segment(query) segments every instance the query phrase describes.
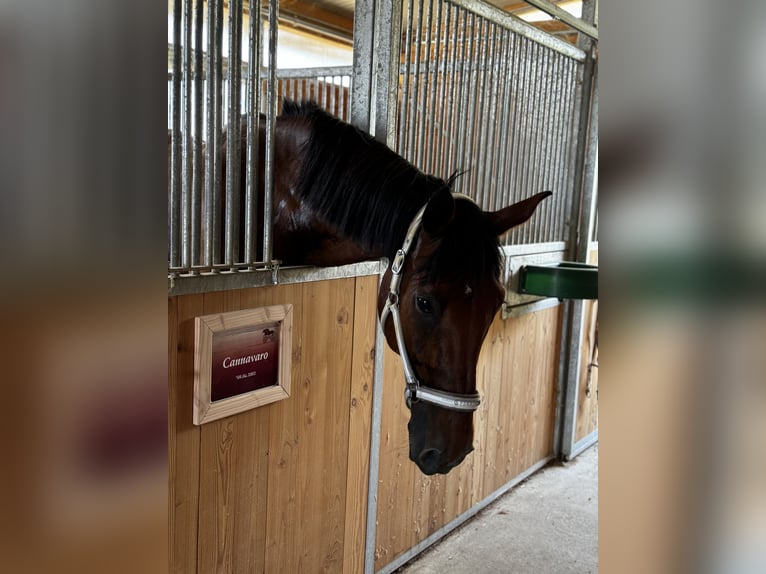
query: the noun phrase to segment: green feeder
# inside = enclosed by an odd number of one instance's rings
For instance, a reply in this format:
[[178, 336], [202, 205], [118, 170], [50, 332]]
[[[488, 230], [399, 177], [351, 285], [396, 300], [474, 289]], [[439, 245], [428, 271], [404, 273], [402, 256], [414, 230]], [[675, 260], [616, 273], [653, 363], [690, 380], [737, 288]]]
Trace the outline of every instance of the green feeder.
[[522, 266], [519, 271], [519, 293], [537, 295], [562, 299], [598, 299], [598, 266], [574, 262], [562, 262], [555, 265], [530, 265]]

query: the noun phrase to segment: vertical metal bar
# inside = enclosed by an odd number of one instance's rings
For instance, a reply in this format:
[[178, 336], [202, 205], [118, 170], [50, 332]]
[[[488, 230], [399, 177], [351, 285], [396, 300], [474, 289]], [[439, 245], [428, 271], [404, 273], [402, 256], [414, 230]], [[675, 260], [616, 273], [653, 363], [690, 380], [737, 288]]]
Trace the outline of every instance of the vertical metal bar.
[[[407, 0], [408, 5], [404, 62], [404, 69], [401, 73], [402, 81], [401, 97], [399, 101], [400, 110], [399, 117], [399, 135], [396, 149], [400, 154], [404, 155], [406, 148], [406, 143], [408, 135], [406, 127], [408, 122], [409, 94], [411, 70], [412, 68], [412, 34], [413, 22], [414, 0]], [[397, 68], [397, 79], [400, 73]]]
[[597, 63], [594, 62], [593, 70], [592, 91], [588, 129], [587, 144], [583, 161], [583, 178], [582, 203], [580, 226], [580, 235], [576, 253], [577, 261], [587, 262], [588, 256], [588, 249], [592, 234], [593, 214], [595, 210], [595, 189], [598, 134], [598, 72]]
[[556, 115], [557, 125], [557, 141], [555, 166], [553, 183], [554, 191], [553, 217], [555, 222], [555, 240], [567, 240], [562, 232], [564, 224], [560, 207], [568, 191], [565, 184], [562, 166], [566, 148], [567, 128], [565, 118], [568, 101], [566, 94], [566, 88], [568, 75], [569, 63], [563, 59], [561, 63], [556, 89], [558, 98], [558, 103]]
[[[537, 46], [537, 66], [538, 72], [534, 105], [534, 118], [532, 135], [533, 141], [532, 155], [530, 163], [533, 167], [529, 174], [525, 194], [530, 195], [539, 191], [538, 183], [540, 173], [543, 169], [541, 159], [544, 138], [546, 91], [546, 76], [548, 60], [545, 56], [544, 48]], [[537, 210], [532, 217], [532, 232], [531, 243], [540, 242], [542, 227], [540, 214]]]
[[193, 144], [192, 129], [192, 44], [193, 9], [192, 0], [185, 0], [185, 7], [183, 20], [183, 63], [182, 84], [183, 88], [182, 101], [183, 126], [182, 131], [182, 177], [181, 200], [181, 267], [188, 272], [191, 266], [191, 192], [193, 172], [193, 157], [192, 148]]
[[[457, 169], [466, 170], [471, 166], [465, 166], [464, 155], [466, 143], [466, 138], [465, 134], [466, 128], [468, 87], [467, 84], [470, 80], [470, 63], [468, 64], [469, 70], [466, 72], [467, 45], [471, 43], [468, 37], [468, 31], [473, 31], [473, 21], [474, 17], [472, 13], [468, 12], [464, 14], [462, 25], [462, 33], [460, 64], [459, 68], [460, 72], [460, 94], [459, 99], [460, 103], [456, 106], [457, 128], [457, 140], [458, 144], [455, 149], [455, 162]], [[463, 193], [469, 194], [470, 190], [469, 186], [465, 185], [465, 176], [461, 180], [461, 188]]]
[[212, 21], [208, 24], [213, 30], [213, 43], [207, 48], [212, 55], [212, 65], [209, 69], [212, 77], [213, 102], [208, 112], [212, 115], [212, 137], [208, 144], [208, 152], [211, 164], [210, 174], [212, 187], [211, 198], [212, 205], [211, 252], [211, 265], [218, 264], [221, 256], [222, 198], [222, 185], [221, 181], [222, 173], [221, 161], [223, 156], [223, 151], [221, 147], [223, 96], [222, 65], [223, 10], [223, 0], [211, 0], [211, 7], [214, 11]]
[[[537, 186], [537, 191], [551, 190], [551, 168], [554, 162], [555, 142], [555, 117], [554, 113], [556, 102], [555, 81], [557, 76], [559, 59], [555, 53], [547, 51], [546, 56], [550, 63], [546, 77], [545, 91], [546, 95], [546, 105], [544, 110], [545, 124], [545, 132], [543, 152], [543, 164]], [[542, 207], [540, 219], [542, 228], [541, 237], [542, 242], [554, 241], [553, 237], [554, 223], [552, 219], [552, 203], [547, 201]]]
[[[397, 103], [399, 95], [402, 11], [402, 2], [398, 0], [379, 0], [376, 4], [375, 17], [377, 21], [375, 28], [374, 44], [379, 55], [377, 62], [375, 76], [378, 82], [371, 93], [374, 97], [371, 113], [376, 139], [385, 142], [394, 150], [396, 145], [396, 131]], [[376, 330], [376, 340], [371, 431], [370, 458], [370, 467], [367, 502], [367, 515], [364, 572], [370, 574], [374, 572], [378, 492], [380, 444], [380, 431], [382, 406], [383, 365], [385, 341], [379, 324]], [[381, 275], [387, 266], [381, 265]], [[358, 7], [362, 0], [357, 0]]]
[[495, 109], [497, 92], [499, 88], [495, 71], [497, 63], [496, 52], [496, 44], [497, 26], [490, 22], [487, 27], [487, 35], [485, 43], [485, 54], [482, 69], [483, 81], [481, 114], [480, 123], [481, 127], [478, 142], [479, 161], [477, 165], [477, 191], [478, 203], [484, 209], [489, 209], [489, 196], [487, 188], [492, 161], [496, 148], [489, 149], [490, 133], [494, 134], [497, 124]]
[[229, 23], [228, 28], [229, 42], [228, 65], [228, 80], [229, 88], [227, 140], [225, 220], [225, 265], [232, 266], [239, 260], [240, 185], [239, 187], [241, 159], [240, 119], [241, 55], [241, 30], [242, 0], [229, 0]]
[[560, 158], [560, 150], [562, 137], [561, 133], [562, 95], [561, 86], [565, 60], [556, 54], [554, 75], [551, 89], [553, 93], [554, 99], [550, 116], [552, 125], [551, 160], [547, 177], [547, 187], [554, 193], [549, 210], [549, 230], [548, 241], [559, 241], [559, 235], [557, 231], [559, 224], [557, 220], [555, 207], [562, 192], [556, 180]]
[[510, 88], [507, 73], [509, 34], [507, 30], [499, 27], [497, 31], [499, 38], [499, 46], [495, 54], [495, 60], [496, 80], [498, 87], [492, 107], [495, 123], [489, 145], [490, 153], [490, 160], [488, 168], [491, 183], [489, 200], [487, 206], [487, 210], [496, 210], [501, 196], [504, 190], [502, 186], [502, 178], [504, 174], [505, 162], [504, 149], [507, 117], [506, 94]]
[[569, 167], [574, 154], [573, 150], [574, 132], [575, 127], [574, 117], [575, 105], [574, 88], [581, 65], [570, 61], [567, 72], [565, 90], [566, 104], [565, 109], [564, 124], [566, 136], [564, 140], [564, 155], [560, 166], [564, 192], [559, 206], [559, 220], [561, 224], [561, 236], [566, 242], [569, 238], [570, 217], [570, 205], [573, 185]]
[[330, 106], [332, 115], [338, 116], [336, 108], [336, 91], [335, 76], [330, 76]]
[[453, 23], [451, 54], [450, 59], [451, 64], [450, 85], [447, 109], [449, 126], [448, 132], [449, 136], [449, 150], [445, 149], [445, 153], [447, 164], [447, 173], [451, 175], [457, 168], [455, 160], [456, 156], [457, 134], [456, 117], [460, 83], [459, 81], [458, 70], [460, 63], [458, 59], [458, 45], [464, 45], [460, 40], [460, 22], [464, 17], [464, 12], [454, 5], [450, 4], [450, 12], [454, 14]]
[[[588, 140], [591, 131], [590, 116], [595, 63], [592, 51], [593, 41], [581, 35], [580, 44], [587, 55], [579, 74], [574, 110], [576, 130], [572, 201], [570, 208], [570, 218], [571, 224], [569, 244], [569, 255], [573, 260], [584, 261], [587, 256], [587, 250], [583, 253], [579, 252], [582, 220], [578, 218], [584, 193], [586, 158], [588, 151]], [[562, 430], [561, 453], [565, 460], [574, 455], [577, 408], [579, 388], [579, 376], [581, 368], [581, 353], [584, 322], [583, 300], [572, 301], [572, 328], [568, 341], [568, 366], [566, 380], [566, 392]], [[594, 0], [586, 0], [583, 4], [583, 19], [592, 23], [594, 16]]]
[[418, 6], [416, 22], [412, 23], [415, 31], [415, 47], [414, 68], [411, 75], [412, 94], [409, 101], [408, 134], [407, 146], [403, 155], [412, 161], [417, 165], [415, 158], [415, 140], [418, 117], [417, 103], [420, 86], [420, 65], [422, 56], [421, 51], [422, 27], [423, 0], [417, 0]]
[[[423, 33], [425, 34], [425, 53], [423, 57], [418, 59], [418, 65], [422, 60], [423, 66], [423, 75], [421, 81], [419, 100], [417, 104], [418, 113], [417, 128], [417, 142], [416, 159], [415, 164], [423, 170], [427, 170], [425, 135], [425, 129], [428, 115], [427, 106], [427, 95], [430, 88], [431, 75], [430, 71], [431, 49], [432, 9], [432, 0], [429, 0], [425, 5], [426, 8], [424, 21], [426, 27]], [[418, 45], [418, 50], [420, 55], [422, 41]], [[423, 4], [425, 0], [421, 0], [421, 5]]]
[[[428, 59], [430, 60], [432, 34], [435, 38], [435, 46], [433, 50], [433, 62], [428, 64], [430, 69], [429, 98], [427, 106], [429, 118], [428, 122], [429, 128], [429, 143], [425, 148], [425, 154], [424, 163], [429, 173], [440, 175], [435, 160], [437, 156], [439, 142], [443, 137], [442, 126], [436, 122], [436, 95], [443, 78], [443, 74], [440, 69], [441, 65], [441, 14], [442, 4], [440, 0], [431, 0], [431, 5], [428, 32], [429, 47], [428, 52]], [[436, 14], [434, 18], [434, 1], [436, 2]], [[430, 33], [433, 29], [434, 34]]]
[[[350, 94], [349, 109], [349, 123], [364, 131], [371, 131], [373, 122], [371, 113], [375, 74], [373, 69], [375, 44], [374, 40], [376, 4], [375, 0], [356, 0], [354, 8], [353, 51], [353, 62], [354, 92]], [[342, 86], [341, 94], [345, 93]]]
[[496, 211], [505, 205], [505, 196], [509, 194], [506, 185], [506, 175], [507, 171], [509, 138], [508, 127], [509, 117], [512, 104], [512, 78], [509, 77], [512, 60], [509, 54], [512, 53], [512, 48], [515, 42], [515, 37], [507, 30], [503, 30], [503, 48], [501, 61], [503, 66], [500, 83], [503, 88], [502, 96], [499, 100], [502, 110], [500, 122], [499, 139], [497, 149], [498, 161], [496, 183], [497, 191], [491, 209]]
[[182, 63], [181, 44], [182, 0], [174, 0], [173, 17], [173, 68], [171, 105], [172, 109], [171, 118], [171, 156], [169, 212], [169, 262], [171, 268], [178, 268], [180, 264], [179, 240], [180, 236], [181, 186], [181, 146], [182, 142], [181, 125], [181, 85]]
[[260, 111], [260, 91], [261, 45], [261, 0], [249, 0], [250, 25], [249, 32], [248, 61], [247, 124], [247, 165], [245, 197], [245, 263], [251, 265], [256, 262], [256, 223], [258, 219], [258, 205], [257, 198], [259, 186]]
[[483, 19], [478, 17], [474, 17], [473, 22], [475, 28], [472, 29], [470, 44], [469, 74], [468, 99], [468, 104], [464, 113], [466, 126], [466, 143], [463, 156], [465, 164], [470, 167], [470, 171], [467, 175], [467, 182], [469, 182], [468, 193], [472, 198], [476, 198], [476, 191], [474, 185], [476, 166], [474, 160], [475, 143], [474, 140], [474, 128], [477, 120], [475, 111], [479, 79], [477, 62], [478, 58], [479, 43], [483, 32]]
[[203, 143], [203, 103], [204, 99], [203, 88], [203, 50], [202, 46], [204, 11], [204, 4], [203, 0], [196, 0], [196, 6], [194, 52], [194, 130], [192, 190], [191, 215], [191, 266], [199, 266], [201, 262], [201, 203], [204, 174], [202, 161]]
[[214, 264], [213, 228], [214, 210], [213, 202], [215, 182], [215, 175], [214, 171], [216, 151], [215, 124], [215, 83], [214, 78], [215, 56], [215, 32], [216, 28], [215, 23], [216, 6], [217, 0], [208, 0], [207, 72], [206, 76], [207, 86], [207, 98], [206, 105], [207, 111], [206, 132], [206, 173], [204, 207], [204, 266], [209, 267]]
[[272, 202], [274, 183], [275, 134], [276, 112], [276, 79], [279, 0], [269, 0], [269, 56], [268, 87], [266, 123], [266, 132], [265, 185], [263, 239], [263, 258], [266, 263], [271, 263], [273, 258], [272, 237]]
[[[538, 65], [537, 58], [538, 44], [532, 43], [529, 47], [529, 65], [527, 78], [528, 80], [528, 89], [525, 98], [525, 121], [523, 157], [524, 166], [520, 173], [521, 177], [518, 190], [522, 197], [529, 193], [528, 186], [529, 173], [531, 169], [531, 157], [534, 107], [535, 99], [535, 93], [537, 86], [537, 79]], [[533, 222], [528, 222], [521, 227], [523, 234], [523, 243], [527, 244], [531, 242], [531, 238], [533, 229]]]
[[[344, 104], [345, 97], [345, 78], [348, 76], [342, 75], [339, 77], [338, 94], [338, 117], [345, 121], [349, 121], [345, 114], [346, 112]], [[366, 131], [370, 131], [368, 127]]]
[[473, 85], [474, 105], [470, 107], [473, 116], [469, 124], [473, 130], [475, 126], [476, 134], [472, 132], [470, 142], [470, 157], [472, 169], [469, 175], [472, 185], [474, 199], [481, 205], [481, 191], [480, 187], [482, 174], [481, 169], [482, 150], [481, 145], [481, 139], [486, 123], [482, 114], [487, 89], [486, 60], [488, 48], [488, 34], [489, 22], [483, 18], [479, 18], [480, 25], [478, 37], [474, 37], [474, 41], [477, 51], [477, 56], [474, 66], [476, 71]]
[[440, 110], [439, 116], [440, 134], [436, 156], [439, 174], [444, 177], [451, 175], [448, 169], [446, 154], [447, 143], [451, 138], [448, 126], [448, 118], [452, 105], [449, 88], [453, 79], [451, 68], [455, 63], [453, 58], [451, 59], [449, 54], [450, 44], [449, 38], [450, 34], [451, 17], [453, 9], [452, 4], [446, 3], [446, 11], [442, 7], [445, 3], [440, 0], [440, 11], [444, 11], [445, 22], [443, 28], [443, 37], [439, 42], [443, 42], [443, 52], [442, 56], [443, 62], [438, 96], [436, 105]]

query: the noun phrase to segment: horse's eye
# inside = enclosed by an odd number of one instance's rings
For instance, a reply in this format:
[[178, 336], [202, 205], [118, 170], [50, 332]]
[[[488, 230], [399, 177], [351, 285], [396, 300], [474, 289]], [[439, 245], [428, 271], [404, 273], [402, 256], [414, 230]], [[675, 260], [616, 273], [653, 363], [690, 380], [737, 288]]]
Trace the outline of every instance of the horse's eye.
[[432, 300], [417, 295], [416, 300], [416, 305], [419, 311], [424, 314], [433, 314], [434, 310], [434, 306]]

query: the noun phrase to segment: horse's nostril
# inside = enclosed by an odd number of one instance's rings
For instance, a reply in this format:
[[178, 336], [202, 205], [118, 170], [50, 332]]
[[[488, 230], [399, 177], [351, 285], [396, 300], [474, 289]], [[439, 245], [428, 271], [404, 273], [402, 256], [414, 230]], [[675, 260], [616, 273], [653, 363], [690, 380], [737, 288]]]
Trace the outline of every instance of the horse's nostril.
[[440, 460], [442, 452], [438, 449], [430, 448], [422, 451], [419, 456], [420, 467], [425, 473], [430, 474], [435, 473], [440, 464]]

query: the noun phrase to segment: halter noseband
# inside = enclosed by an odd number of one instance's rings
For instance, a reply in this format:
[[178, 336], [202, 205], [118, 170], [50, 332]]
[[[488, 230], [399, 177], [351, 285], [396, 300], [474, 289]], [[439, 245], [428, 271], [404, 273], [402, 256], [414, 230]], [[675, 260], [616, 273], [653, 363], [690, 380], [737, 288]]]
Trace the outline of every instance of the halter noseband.
[[414, 239], [420, 227], [427, 204], [417, 212], [409, 227], [403, 245], [397, 252], [391, 266], [392, 276], [389, 287], [389, 292], [386, 303], [380, 318], [381, 326], [384, 328], [389, 315], [393, 318], [396, 339], [406, 381], [405, 396], [406, 405], [410, 409], [413, 402], [422, 401], [450, 410], [462, 412], [473, 412], [480, 406], [480, 397], [478, 393], [466, 394], [461, 394], [435, 389], [421, 384], [415, 374], [409, 359], [404, 342], [403, 331], [399, 309], [399, 286], [401, 281], [405, 260]]

